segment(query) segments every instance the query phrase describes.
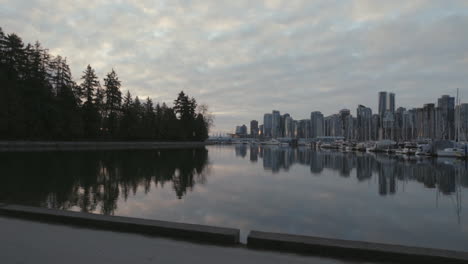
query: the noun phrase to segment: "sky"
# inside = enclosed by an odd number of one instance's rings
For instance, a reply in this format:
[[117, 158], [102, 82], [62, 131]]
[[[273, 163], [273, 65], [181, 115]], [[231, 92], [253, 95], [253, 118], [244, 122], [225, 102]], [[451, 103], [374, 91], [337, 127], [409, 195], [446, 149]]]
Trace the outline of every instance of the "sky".
[[396, 93], [396, 105], [409, 108], [436, 101], [443, 94], [456, 95], [456, 89], [460, 88], [463, 103], [468, 101], [468, 1], [410, 0], [375, 1], [371, 0], [325, 0], [321, 1], [299, 0], [265, 0], [261, 1], [237, 0], [129, 0], [125, 1], [85, 0], [62, 1], [50, 0], [0, 0], [0, 25], [5, 33], [17, 33], [26, 43], [38, 41], [53, 54], [66, 57], [78, 84], [83, 71], [89, 63], [101, 79], [114, 68], [122, 82], [122, 91], [130, 90], [133, 95], [171, 104], [181, 90], [196, 98], [198, 103], [208, 105], [215, 118], [212, 133], [233, 132], [236, 125], [247, 124], [253, 119], [263, 122], [263, 114], [274, 109], [289, 114], [295, 119], [309, 118], [312, 111], [320, 111], [327, 116], [347, 107], [355, 115], [357, 104], [363, 104], [377, 111], [377, 95], [380, 90]]

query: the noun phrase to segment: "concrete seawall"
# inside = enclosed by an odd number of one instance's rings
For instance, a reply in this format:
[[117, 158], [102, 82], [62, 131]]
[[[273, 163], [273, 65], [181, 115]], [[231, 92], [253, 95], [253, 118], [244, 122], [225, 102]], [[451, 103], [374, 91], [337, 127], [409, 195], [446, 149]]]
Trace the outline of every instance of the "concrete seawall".
[[109, 230], [137, 233], [141, 233], [147, 235], [153, 235], [178, 238], [203, 242], [230, 245], [238, 245], [240, 231], [236, 229], [190, 224], [153, 220], [114, 216], [109, 216], [68, 211], [35, 207], [15, 205], [0, 204], [0, 215], [11, 216], [26, 219], [38, 220], [48, 222], [60, 223]]
[[293, 252], [333, 258], [351, 259], [360, 260], [384, 262], [401, 263], [468, 263], [468, 252], [463, 252], [415, 247], [366, 242], [324, 238], [274, 233], [255, 231], [251, 231], [248, 237], [248, 241], [247, 246], [250, 248], [280, 251]]
[[[398, 263], [468, 263], [468, 252], [462, 252], [447, 250], [425, 248], [345, 240], [264, 232], [256, 231], [251, 231], [247, 240], [247, 247], [251, 249], [259, 249], [283, 252], [291, 252], [314, 256], [345, 260], [357, 260]], [[206, 243], [234, 246], [240, 246], [239, 237], [241, 231], [237, 229], [153, 220], [75, 212], [53, 209], [0, 203], [0, 215], [24, 219], [86, 227], [97, 229], [117, 231], [175, 238]]]
[[206, 142], [129, 142], [124, 141], [108, 142], [82, 141], [62, 141], [58, 142], [38, 141], [0, 141], [0, 151], [62, 151], [85, 150], [116, 150], [149, 149], [174, 148], [185, 148], [202, 147], [206, 145], [210, 145], [212, 143]]

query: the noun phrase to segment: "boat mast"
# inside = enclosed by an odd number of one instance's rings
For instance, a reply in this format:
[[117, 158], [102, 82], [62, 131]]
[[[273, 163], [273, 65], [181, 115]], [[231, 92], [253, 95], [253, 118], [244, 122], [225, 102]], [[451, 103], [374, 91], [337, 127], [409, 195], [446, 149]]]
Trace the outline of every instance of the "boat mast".
[[456, 142], [459, 142], [460, 132], [460, 124], [461, 120], [460, 113], [459, 94], [459, 88], [457, 88], [456, 106], [456, 127], [456, 139], [455, 137]]

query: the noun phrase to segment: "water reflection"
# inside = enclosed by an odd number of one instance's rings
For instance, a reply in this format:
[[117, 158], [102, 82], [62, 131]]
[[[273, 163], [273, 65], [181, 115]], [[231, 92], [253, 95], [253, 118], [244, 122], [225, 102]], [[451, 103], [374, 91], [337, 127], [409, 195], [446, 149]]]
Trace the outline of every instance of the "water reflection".
[[138, 189], [142, 189], [146, 195], [151, 189], [152, 184], [162, 187], [167, 184], [171, 184], [176, 196], [180, 199], [198, 183], [205, 184], [207, 175], [208, 151], [204, 148], [197, 148], [193, 149], [187, 149], [148, 151], [57, 152], [27, 153], [0, 153], [0, 201], [7, 201], [64, 209], [78, 206], [82, 212], [92, 212], [99, 211], [104, 214], [113, 214], [117, 209], [117, 199], [122, 198], [126, 199], [131, 195], [135, 195]]
[[378, 193], [383, 196], [396, 194], [398, 190], [398, 181], [403, 183], [409, 181], [415, 181], [421, 183], [427, 188], [436, 188], [442, 193], [448, 195], [457, 193], [457, 186], [468, 187], [468, 167], [466, 162], [454, 159], [435, 159], [416, 157], [417, 156], [409, 157], [393, 155], [366, 153], [351, 153], [335, 151], [317, 151], [306, 148], [296, 148], [273, 146], [260, 146], [236, 145], [235, 150], [236, 156], [246, 157], [248, 147], [250, 151], [250, 161], [256, 161], [262, 159], [264, 169], [277, 173], [282, 170], [289, 171], [290, 167], [296, 163], [301, 165], [310, 166], [310, 172], [318, 176], [322, 175], [325, 169], [336, 171], [343, 177], [350, 177], [352, 170], [356, 170], [356, 179], [361, 182], [371, 179], [374, 174], [378, 180]]

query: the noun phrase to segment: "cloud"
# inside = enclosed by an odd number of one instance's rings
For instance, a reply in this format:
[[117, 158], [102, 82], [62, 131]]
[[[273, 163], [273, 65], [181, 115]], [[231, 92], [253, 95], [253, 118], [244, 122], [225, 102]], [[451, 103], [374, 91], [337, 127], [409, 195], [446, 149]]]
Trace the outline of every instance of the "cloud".
[[213, 112], [217, 113], [215, 130], [230, 131], [236, 125], [248, 122], [252, 119], [262, 120], [263, 113], [276, 109], [290, 113], [296, 120], [308, 117], [311, 111], [319, 110], [329, 115], [345, 107], [354, 111], [358, 104], [364, 104], [376, 109], [378, 90], [396, 91], [398, 106], [413, 107], [434, 101], [442, 94], [453, 94], [457, 87], [466, 90], [468, 61], [468, 5], [466, 1], [389, 1], [384, 3], [372, 1], [308, 1], [304, 0], [232, 1], [99, 1], [22, 1], [0, 0], [0, 25], [6, 33], [16, 32], [27, 42], [38, 40], [53, 53], [67, 57], [77, 82], [87, 64], [92, 64], [101, 78], [114, 67], [123, 83], [123, 88], [141, 97], [149, 96], [157, 101], [171, 103], [181, 89], [202, 103], [207, 103]]

